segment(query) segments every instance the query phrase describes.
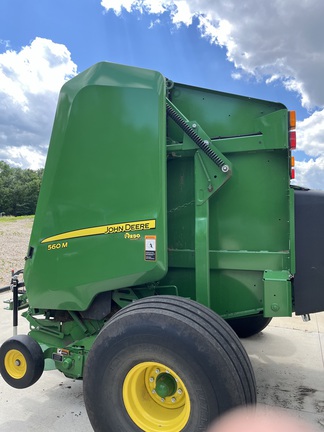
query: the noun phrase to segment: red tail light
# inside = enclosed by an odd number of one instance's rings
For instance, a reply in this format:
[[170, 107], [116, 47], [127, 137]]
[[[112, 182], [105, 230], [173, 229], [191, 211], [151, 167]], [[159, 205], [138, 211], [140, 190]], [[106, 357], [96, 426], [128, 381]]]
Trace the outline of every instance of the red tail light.
[[296, 131], [290, 131], [289, 134], [289, 146], [291, 150], [295, 150], [296, 148]]

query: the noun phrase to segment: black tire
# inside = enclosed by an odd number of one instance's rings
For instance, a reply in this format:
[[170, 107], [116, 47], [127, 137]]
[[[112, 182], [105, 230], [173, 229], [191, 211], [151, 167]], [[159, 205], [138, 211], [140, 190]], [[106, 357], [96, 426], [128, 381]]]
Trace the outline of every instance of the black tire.
[[[89, 418], [93, 427], [96, 432], [137, 431], [175, 431], [200, 432], [205, 431], [213, 419], [235, 406], [254, 404], [256, 400], [255, 378], [250, 361], [240, 341], [225, 321], [209, 309], [191, 300], [172, 296], [155, 296], [134, 302], [114, 315], [97, 337], [90, 351], [84, 370], [84, 399]], [[168, 372], [177, 384], [174, 393], [160, 399], [161, 393], [157, 395], [158, 384], [149, 382], [166, 378]], [[155, 408], [149, 424], [141, 417], [148, 400]], [[159, 424], [172, 414], [173, 402], [184, 405], [177, 413], [176, 408], [170, 424], [164, 423], [162, 430]], [[180, 389], [183, 399], [177, 400]]]
[[44, 368], [44, 359], [42, 350], [39, 344], [29, 336], [25, 335], [18, 335], [12, 337], [3, 343], [0, 349], [0, 373], [5, 381], [14, 388], [21, 389], [31, 386], [39, 379], [43, 372]]
[[238, 336], [240, 338], [247, 338], [259, 333], [267, 327], [270, 322], [271, 322], [272, 318], [266, 318], [261, 315], [255, 315], [257, 316], [252, 316], [234, 319], [227, 320], [227, 322], [232, 328]]

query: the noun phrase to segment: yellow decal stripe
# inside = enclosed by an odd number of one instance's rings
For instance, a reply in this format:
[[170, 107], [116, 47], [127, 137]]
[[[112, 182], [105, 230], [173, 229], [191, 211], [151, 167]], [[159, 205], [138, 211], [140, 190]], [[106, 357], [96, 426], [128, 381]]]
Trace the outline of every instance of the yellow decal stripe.
[[112, 234], [121, 233], [154, 229], [156, 228], [156, 220], [145, 220], [143, 221], [138, 221], [101, 226], [82, 229], [72, 231], [60, 234], [46, 238], [41, 241], [42, 244], [55, 241], [67, 240], [69, 239], [90, 236], [106, 234]]

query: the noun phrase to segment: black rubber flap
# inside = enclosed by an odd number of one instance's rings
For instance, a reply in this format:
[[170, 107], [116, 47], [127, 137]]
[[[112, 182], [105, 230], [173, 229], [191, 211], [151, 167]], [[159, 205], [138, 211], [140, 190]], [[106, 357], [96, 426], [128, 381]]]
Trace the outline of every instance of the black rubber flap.
[[304, 190], [295, 190], [295, 207], [296, 239], [296, 275], [294, 281], [294, 291], [295, 311], [298, 315], [303, 314], [324, 311], [324, 192], [320, 191]]

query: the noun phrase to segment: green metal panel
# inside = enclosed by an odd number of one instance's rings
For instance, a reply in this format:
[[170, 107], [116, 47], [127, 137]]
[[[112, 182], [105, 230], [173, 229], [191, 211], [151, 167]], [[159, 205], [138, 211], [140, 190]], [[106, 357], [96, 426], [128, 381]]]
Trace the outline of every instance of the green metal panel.
[[288, 316], [292, 314], [292, 290], [290, 281], [291, 277], [290, 273], [286, 271], [264, 271], [264, 295], [265, 301], [264, 316], [269, 317], [273, 317]]
[[[114, 301], [122, 306], [133, 299], [166, 291], [195, 299], [226, 317], [243, 316], [270, 310], [274, 302], [273, 297], [280, 292], [280, 313], [290, 315], [291, 297], [290, 276], [295, 272], [294, 245], [293, 196], [289, 188], [288, 111], [282, 104], [259, 100], [178, 84], [168, 84], [167, 93], [164, 77], [156, 72], [104, 63], [100, 63], [68, 82], [61, 92], [25, 270], [25, 279], [31, 308], [85, 310], [98, 293], [109, 290], [127, 289], [113, 294]], [[264, 275], [284, 274], [285, 278], [273, 282]]]
[[[290, 176], [289, 165], [290, 151], [288, 147], [288, 113], [286, 107], [281, 104], [175, 84], [168, 97], [191, 124], [197, 123], [210, 138], [211, 146], [226, 157], [231, 166], [231, 176], [221, 188], [208, 197], [208, 208], [198, 208], [195, 192], [201, 181], [195, 169], [197, 146], [189, 144], [188, 138], [174, 121], [169, 119], [167, 135], [168, 161], [168, 213], [169, 271], [163, 283], [177, 285], [180, 295], [189, 296], [209, 306], [226, 318], [254, 314], [269, 308], [273, 302], [271, 295], [265, 296], [263, 275], [265, 271], [283, 271], [289, 275], [294, 272], [293, 213], [293, 196], [289, 190]], [[290, 315], [292, 302], [290, 282], [282, 284], [281, 314]], [[203, 244], [196, 235], [201, 226], [208, 237]]]
[[78, 310], [86, 310], [96, 294], [104, 291], [148, 283], [162, 278], [167, 270], [166, 217], [166, 195], [165, 78], [157, 72], [100, 62], [64, 85], [60, 94], [42, 186], [36, 213], [24, 275], [31, 308]]

